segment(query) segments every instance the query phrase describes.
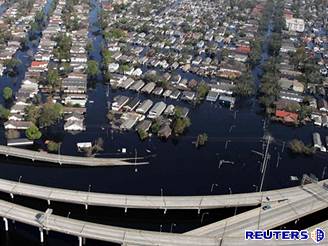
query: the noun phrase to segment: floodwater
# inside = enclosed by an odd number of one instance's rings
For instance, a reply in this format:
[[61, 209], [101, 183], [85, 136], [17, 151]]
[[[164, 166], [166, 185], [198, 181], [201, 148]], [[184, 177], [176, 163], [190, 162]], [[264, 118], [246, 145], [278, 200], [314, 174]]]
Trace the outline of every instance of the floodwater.
[[[140, 156], [156, 155], [146, 159], [151, 163], [145, 166], [133, 167], [97, 168], [59, 167], [48, 164], [44, 165], [23, 160], [1, 157], [0, 162], [0, 177], [16, 181], [22, 175], [22, 182], [72, 189], [87, 190], [90, 184], [92, 191], [114, 193], [159, 195], [162, 188], [164, 195], [179, 195], [222, 194], [229, 193], [229, 189], [234, 193], [255, 191], [260, 182], [262, 158], [253, 151], [261, 152], [265, 147], [263, 136], [269, 134], [274, 138], [269, 148], [270, 157], [266, 177], [264, 181], [264, 190], [295, 186], [299, 183], [290, 180], [290, 176], [297, 176], [301, 179], [303, 173], [312, 173], [319, 178], [328, 178], [328, 172], [323, 172], [327, 164], [327, 155], [322, 153], [309, 157], [292, 155], [288, 150], [287, 143], [294, 138], [299, 138], [308, 144], [312, 144], [312, 133], [318, 131], [323, 138], [328, 134], [327, 130], [309, 125], [301, 127], [289, 127], [276, 123], [272, 123], [265, 119], [261, 109], [254, 98], [247, 100], [239, 100], [235, 108], [230, 110], [219, 105], [206, 102], [194, 107], [184, 102], [166, 101], [191, 108], [190, 117], [192, 124], [184, 136], [163, 141], [154, 136], [142, 143], [134, 131], [124, 133], [112, 132], [108, 126], [106, 104], [116, 95], [121, 94], [136, 96], [133, 92], [108, 90], [99, 76], [97, 84], [88, 91], [89, 100], [86, 119], [87, 131], [74, 135], [68, 134], [57, 128], [50, 129], [46, 136], [55, 136], [63, 141], [60, 153], [77, 155], [76, 142], [93, 141], [99, 137], [104, 138], [104, 151], [98, 155], [103, 157], [120, 156], [119, 149], [126, 148], [129, 156], [134, 156], [135, 152]], [[126, 214], [120, 209], [91, 208], [87, 211], [81, 206], [53, 203], [51, 206], [56, 214], [94, 221], [101, 223], [154, 230], [160, 230], [161, 226], [163, 231], [177, 231], [181, 232], [200, 226], [200, 216], [194, 211], [184, 212], [170, 211], [165, 215], [158, 211], [131, 210]], [[38, 230], [19, 223], [10, 224], [10, 233], [1, 232], [0, 245], [39, 245]], [[1, 77], [0, 89], [10, 84], [16, 91], [18, 89], [26, 68], [30, 64], [31, 60], [26, 51], [19, 51], [17, 55], [22, 61], [17, 79]], [[91, 55], [93, 59], [101, 60], [99, 49], [103, 40], [101, 36], [96, 34], [97, 29], [93, 24], [96, 20], [98, 6], [90, 12], [90, 37], [93, 41], [95, 48]], [[46, 240], [46, 245], [77, 245], [77, 238], [56, 233], [50, 233]], [[228, 209], [211, 211], [205, 215], [204, 224], [232, 215], [235, 211]], [[47, 206], [46, 202], [27, 198], [15, 197], [16, 202], [41, 210], [46, 210]], [[205, 147], [196, 149], [193, 143], [198, 135], [204, 132], [208, 134], [209, 140]], [[87, 245], [110, 245], [102, 242], [87, 241]], [[262, 63], [268, 57], [264, 48]], [[1, 198], [9, 200], [9, 195], [1, 194]], [[262, 71], [257, 67], [254, 72], [255, 76]], [[164, 98], [151, 97], [155, 102]], [[216, 185], [211, 193], [211, 184]], [[328, 219], [327, 213], [320, 216]], [[227, 161], [219, 167], [221, 160]], [[0, 135], [3, 140], [3, 128]], [[34, 53], [35, 47], [30, 46]], [[138, 95], [143, 99], [145, 95]]]

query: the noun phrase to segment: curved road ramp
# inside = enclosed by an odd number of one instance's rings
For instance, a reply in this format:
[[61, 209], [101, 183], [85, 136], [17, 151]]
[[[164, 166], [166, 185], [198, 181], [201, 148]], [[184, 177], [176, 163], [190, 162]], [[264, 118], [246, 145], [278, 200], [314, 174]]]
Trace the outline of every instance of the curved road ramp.
[[149, 162], [136, 162], [145, 158], [140, 157], [138, 158], [105, 158], [85, 157], [73, 156], [53, 154], [49, 153], [11, 147], [0, 145], [0, 155], [5, 155], [6, 157], [10, 156], [24, 159], [28, 159], [34, 161], [38, 161], [58, 164], [63, 165], [90, 166], [88, 167], [111, 166], [123, 166], [142, 165], [149, 164]]

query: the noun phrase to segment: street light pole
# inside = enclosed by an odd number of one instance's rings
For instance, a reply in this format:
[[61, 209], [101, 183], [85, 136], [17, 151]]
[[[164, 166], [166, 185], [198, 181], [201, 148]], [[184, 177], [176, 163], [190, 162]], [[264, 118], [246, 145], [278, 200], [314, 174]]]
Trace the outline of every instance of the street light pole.
[[258, 186], [254, 184], [251, 186], [254, 187], [256, 192], [258, 192]]
[[171, 232], [172, 234], [173, 230], [173, 225], [175, 228], [176, 224], [175, 223], [171, 223], [170, 233]]
[[213, 183], [211, 187], [211, 194], [213, 192], [214, 186], [217, 187], [218, 187], [218, 184], [217, 183]]
[[206, 213], [202, 213], [201, 219], [200, 223], [201, 222], [202, 225], [204, 218], [205, 215], [209, 215], [209, 212], [204, 212]]
[[323, 170], [321, 179], [324, 179], [326, 172], [327, 166], [325, 166]]
[[266, 149], [263, 161], [263, 170], [261, 180], [259, 191], [260, 192], [261, 192], [260, 208], [259, 213], [258, 225], [258, 229], [260, 229], [260, 224], [262, 208], [263, 197], [263, 193], [262, 190], [264, 181], [267, 168], [267, 166], [269, 158], [269, 154], [268, 154], [270, 142], [271, 141], [271, 137], [269, 134], [268, 139]]

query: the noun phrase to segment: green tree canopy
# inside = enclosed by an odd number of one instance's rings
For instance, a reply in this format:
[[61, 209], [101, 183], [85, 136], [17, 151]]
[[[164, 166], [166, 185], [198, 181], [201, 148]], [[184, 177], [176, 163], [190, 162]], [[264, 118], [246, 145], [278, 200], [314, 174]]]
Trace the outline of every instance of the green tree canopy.
[[62, 116], [63, 111], [63, 107], [62, 105], [58, 103], [53, 103], [49, 102], [43, 105], [39, 119], [39, 126], [42, 127], [47, 127], [52, 125], [56, 123]]
[[89, 60], [87, 63], [87, 73], [89, 77], [96, 77], [99, 73], [99, 71], [98, 62], [94, 60]]
[[39, 130], [35, 125], [33, 125], [27, 129], [25, 133], [27, 138], [31, 140], [37, 140], [41, 138], [42, 134]]
[[5, 87], [3, 90], [3, 98], [6, 100], [10, 100], [12, 98], [13, 94], [13, 90], [9, 87]]
[[2, 105], [0, 105], [0, 118], [6, 120], [8, 119], [10, 113], [11, 112], [7, 109]]

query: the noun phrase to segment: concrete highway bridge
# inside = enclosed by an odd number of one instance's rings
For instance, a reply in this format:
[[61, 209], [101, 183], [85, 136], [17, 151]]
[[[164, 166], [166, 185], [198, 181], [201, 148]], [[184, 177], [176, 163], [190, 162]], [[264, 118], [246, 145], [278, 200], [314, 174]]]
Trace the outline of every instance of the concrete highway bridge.
[[280, 189], [262, 192], [244, 193], [239, 194], [221, 195], [195, 196], [156, 196], [110, 194], [54, 188], [0, 179], [0, 191], [9, 194], [13, 197], [19, 195], [36, 198], [48, 201], [48, 205], [52, 201], [56, 201], [68, 203], [85, 205], [86, 209], [90, 206], [117, 207], [127, 210], [128, 208], [143, 209], [161, 209], [165, 212], [171, 209], [192, 209], [196, 210], [211, 209], [229, 207], [256, 206], [260, 204], [263, 199], [269, 198], [272, 203], [279, 202], [287, 200], [292, 201], [310, 197], [311, 195], [304, 187], [308, 187], [314, 189], [318, 189], [326, 180], [321, 181], [317, 184], [308, 184], [303, 187], [298, 186], [290, 188]]
[[[273, 229], [318, 211], [328, 208], [328, 190], [320, 184], [316, 184], [315, 186], [304, 186], [304, 190], [308, 192], [309, 196], [293, 200], [287, 200], [277, 203], [271, 203], [269, 200], [264, 202], [261, 207], [242, 213], [237, 215], [211, 224], [185, 233], [186, 235], [203, 236], [217, 236], [225, 240], [229, 240], [229, 238], [244, 238], [244, 230], [258, 230], [256, 229], [268, 230]], [[263, 206], [270, 205], [269, 209], [263, 210]], [[324, 229], [328, 227], [327, 221], [324, 227]], [[328, 246], [328, 239], [327, 244]]]
[[73, 156], [54, 154], [49, 153], [18, 148], [0, 145], [0, 155], [5, 155], [6, 157], [10, 156], [35, 161], [39, 161], [58, 164], [63, 165], [71, 165], [92, 167], [107, 166], [129, 166], [149, 164], [148, 162], [135, 162], [144, 159], [140, 157], [138, 158], [103, 158], [85, 157]]
[[[239, 215], [233, 217], [234, 223], [229, 222], [225, 229], [220, 228], [215, 233], [202, 229], [195, 233], [197, 229], [188, 233], [183, 234], [147, 231], [97, 224], [54, 215], [50, 209], [45, 212], [32, 209], [12, 203], [0, 200], [0, 217], [4, 219], [5, 230], [9, 231], [9, 220], [12, 220], [33, 226], [39, 229], [40, 233], [40, 241], [44, 243], [44, 231], [54, 231], [75, 236], [78, 238], [77, 243], [81, 246], [86, 239], [91, 239], [117, 243], [123, 245], [144, 246], [148, 246], [152, 245], [157, 246], [201, 246], [235, 246], [250, 245], [250, 241], [245, 241], [243, 234], [245, 229], [257, 229], [257, 219], [260, 208], [251, 211], [244, 221]], [[263, 212], [260, 227], [262, 229], [269, 229], [287, 221], [276, 222], [290, 215], [300, 217], [320, 209], [327, 207], [328, 192], [326, 189], [325, 192], [314, 194], [311, 198], [296, 200], [287, 206], [288, 201], [281, 202], [267, 211]], [[251, 245], [286, 245], [286, 241], [276, 241], [265, 241], [251, 242]], [[314, 245], [310, 238], [307, 242], [293, 241], [288, 242], [288, 245]], [[219, 225], [225, 224], [225, 219]], [[223, 229], [226, 234], [221, 234]], [[285, 208], [289, 206], [289, 210]]]

